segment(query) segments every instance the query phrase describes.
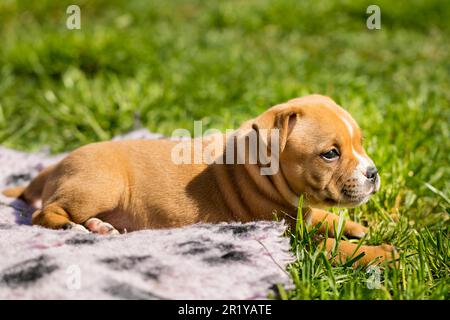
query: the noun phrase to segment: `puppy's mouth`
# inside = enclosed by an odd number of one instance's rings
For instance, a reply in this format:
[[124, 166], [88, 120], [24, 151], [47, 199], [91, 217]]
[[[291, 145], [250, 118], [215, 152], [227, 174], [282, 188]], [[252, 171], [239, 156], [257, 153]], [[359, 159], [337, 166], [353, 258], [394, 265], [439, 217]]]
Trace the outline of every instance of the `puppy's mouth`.
[[359, 187], [346, 187], [344, 186], [338, 194], [328, 194], [321, 199], [322, 204], [326, 206], [345, 207], [356, 207], [361, 205], [369, 201], [370, 197], [378, 191], [380, 185], [374, 185], [369, 188]]
[[339, 202], [334, 199], [329, 197], [326, 197], [323, 201], [325, 204], [330, 205], [335, 205]]
[[341, 204], [348, 207], [355, 207], [363, 204], [369, 201], [370, 197], [378, 191], [378, 188], [374, 185], [369, 188], [369, 190], [351, 189], [343, 188], [341, 194], [342, 192], [342, 199]]
[[[365, 184], [361, 185], [357, 184], [347, 184], [342, 187], [339, 191], [330, 191], [336, 188], [327, 188], [321, 192], [311, 192], [309, 198], [311, 202], [318, 206], [323, 207], [343, 207], [350, 208], [359, 206], [369, 201], [370, 197], [378, 191], [380, 186], [379, 182], [372, 184]], [[310, 196], [314, 194], [316, 196]]]
[[368, 195], [356, 198], [349, 198], [345, 196], [338, 200], [333, 199], [328, 197], [323, 200], [323, 204], [326, 206], [341, 207], [347, 208], [356, 207], [361, 205], [367, 202], [370, 198], [371, 194]]

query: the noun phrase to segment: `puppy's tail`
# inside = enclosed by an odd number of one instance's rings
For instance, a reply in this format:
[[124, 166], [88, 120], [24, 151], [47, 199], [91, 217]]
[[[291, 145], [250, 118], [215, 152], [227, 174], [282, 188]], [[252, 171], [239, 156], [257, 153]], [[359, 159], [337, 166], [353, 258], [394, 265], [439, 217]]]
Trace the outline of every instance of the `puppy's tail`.
[[15, 187], [6, 189], [1, 192], [8, 197], [21, 199], [22, 200], [29, 204], [31, 204], [40, 199], [49, 175], [55, 167], [54, 165], [46, 168], [39, 173], [30, 183], [27, 187]]
[[13, 198], [18, 198], [22, 195], [26, 188], [24, 187], [14, 187], [3, 190], [2, 192], [5, 196]]

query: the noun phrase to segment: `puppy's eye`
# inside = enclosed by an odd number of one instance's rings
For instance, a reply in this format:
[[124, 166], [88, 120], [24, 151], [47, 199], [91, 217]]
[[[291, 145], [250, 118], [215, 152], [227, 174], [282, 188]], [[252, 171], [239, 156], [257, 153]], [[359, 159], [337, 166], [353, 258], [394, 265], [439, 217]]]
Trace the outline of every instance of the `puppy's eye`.
[[329, 151], [321, 154], [321, 157], [326, 160], [329, 161], [335, 160], [335, 159], [339, 158], [340, 155], [337, 149], [334, 148]]

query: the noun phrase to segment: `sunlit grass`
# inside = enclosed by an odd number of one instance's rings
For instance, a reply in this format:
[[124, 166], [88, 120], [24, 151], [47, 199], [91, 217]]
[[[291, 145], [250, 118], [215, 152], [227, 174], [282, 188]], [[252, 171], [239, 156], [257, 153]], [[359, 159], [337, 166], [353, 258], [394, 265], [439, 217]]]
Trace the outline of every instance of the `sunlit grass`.
[[78, 1], [82, 14], [82, 29], [71, 31], [65, 28], [65, 9], [71, 1], [8, 1], [0, 2], [0, 144], [11, 147], [34, 151], [48, 145], [53, 152], [65, 151], [93, 141], [104, 140], [142, 125], [150, 130], [170, 135], [175, 128], [193, 129], [193, 120], [202, 120], [206, 128], [235, 128], [243, 121], [260, 113], [268, 107], [291, 98], [315, 92], [329, 95], [353, 114], [363, 130], [366, 149], [380, 169], [382, 188], [369, 203], [359, 208], [344, 211], [345, 216], [372, 227], [365, 244], [391, 243], [400, 249], [400, 269], [383, 269], [381, 289], [368, 289], [366, 270], [330, 265], [317, 248], [305, 226], [299, 225], [293, 237], [293, 249], [299, 260], [289, 269], [297, 289], [283, 293], [282, 297], [305, 299], [441, 299], [448, 298], [449, 278], [449, 203], [450, 37], [450, 5], [444, 1], [378, 2], [382, 11], [382, 30], [368, 31], [365, 24], [367, 1], [298, 1], [294, 0], [206, 1]]

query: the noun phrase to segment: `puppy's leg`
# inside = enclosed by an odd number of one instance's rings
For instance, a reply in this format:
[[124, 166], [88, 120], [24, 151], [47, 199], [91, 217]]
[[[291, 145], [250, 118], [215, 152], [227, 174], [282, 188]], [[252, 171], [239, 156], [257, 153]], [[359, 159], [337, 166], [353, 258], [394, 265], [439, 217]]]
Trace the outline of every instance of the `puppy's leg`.
[[[363, 245], [358, 248], [358, 245], [350, 242], [342, 240], [340, 241], [336, 250], [336, 256], [334, 257], [332, 262], [335, 264], [339, 262], [344, 263], [352, 258], [356, 257], [362, 253], [364, 253], [364, 256], [355, 262], [354, 266], [363, 265], [367, 265], [375, 259], [377, 259], [375, 263], [378, 264], [382, 263], [384, 261], [391, 261], [398, 258], [398, 254], [396, 252], [394, 247], [390, 245], [384, 244], [377, 246], [371, 246]], [[320, 244], [320, 248], [324, 246], [330, 258], [334, 247], [336, 244], [336, 239], [328, 239]]]
[[64, 209], [59, 206], [55, 204], [50, 204], [41, 210], [37, 210], [33, 213], [32, 218], [32, 225], [39, 225], [47, 228], [56, 229], [74, 229], [79, 231], [88, 232], [82, 225], [77, 224], [71, 220], [69, 215]]
[[114, 235], [119, 234], [119, 232], [112, 225], [97, 218], [89, 218], [83, 225], [72, 221], [70, 216], [66, 210], [56, 204], [51, 204], [46, 206], [43, 210], [37, 210], [33, 213], [32, 220], [32, 225], [39, 225], [47, 228], [56, 229], [73, 229], [79, 231], [88, 232], [90, 231], [94, 233]]
[[85, 224], [91, 219], [102, 213], [114, 211], [119, 205], [121, 201], [125, 187], [122, 176], [108, 167], [106, 169], [99, 165], [95, 169], [82, 170], [78, 167], [84, 162], [84, 158], [81, 164], [74, 161], [63, 161], [58, 167], [46, 184], [42, 195], [43, 207], [42, 211], [36, 211], [31, 223], [54, 229], [64, 228], [83, 227], [83, 225], [90, 228], [93, 232], [105, 234], [113, 232], [106, 232], [105, 228], [110, 229], [108, 225], [103, 224], [93, 223], [94, 219], [88, 224]]
[[89, 218], [84, 224], [85, 227], [89, 230], [95, 233], [97, 233], [105, 235], [116, 235], [120, 234], [118, 230], [115, 229], [112, 225], [101, 220], [97, 218]]
[[[325, 234], [328, 225], [328, 236], [335, 237], [333, 224], [338, 225], [339, 220], [339, 216], [319, 209], [314, 208], [310, 208], [305, 215], [305, 220], [308, 225], [314, 226], [322, 222], [322, 224], [318, 231]], [[368, 232], [368, 228], [365, 227], [353, 221], [347, 220], [346, 219], [344, 227], [344, 234], [348, 237], [357, 238], [361, 238]]]

